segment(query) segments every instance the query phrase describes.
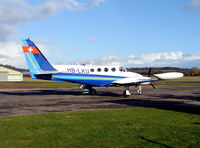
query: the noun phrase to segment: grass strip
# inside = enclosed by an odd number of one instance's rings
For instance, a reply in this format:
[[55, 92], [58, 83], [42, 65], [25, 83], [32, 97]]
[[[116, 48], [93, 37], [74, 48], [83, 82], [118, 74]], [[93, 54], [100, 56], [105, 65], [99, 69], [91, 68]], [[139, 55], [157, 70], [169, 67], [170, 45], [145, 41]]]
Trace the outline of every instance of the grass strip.
[[88, 111], [82, 111], [59, 113], [55, 113], [9, 117], [4, 117], [0, 118], [0, 147], [4, 147], [8, 148], [13, 147], [18, 148], [26, 147], [31, 148], [67, 147], [81, 147], [102, 148], [107, 147], [111, 148], [122, 147], [200, 147], [200, 114], [192, 114], [185, 112], [180, 112], [169, 110], [140, 107], [134, 107], [136, 108], [106, 110]]

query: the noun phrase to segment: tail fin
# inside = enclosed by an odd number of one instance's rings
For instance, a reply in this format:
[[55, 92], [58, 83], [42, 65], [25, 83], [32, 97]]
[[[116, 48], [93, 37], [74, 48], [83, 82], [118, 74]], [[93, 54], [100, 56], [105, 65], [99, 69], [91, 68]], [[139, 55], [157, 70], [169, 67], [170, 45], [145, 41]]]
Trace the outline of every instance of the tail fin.
[[30, 39], [24, 39], [26, 40], [21, 40], [22, 47], [25, 57], [27, 64], [31, 74], [32, 78], [35, 78], [35, 75], [33, 74], [36, 74], [40, 72], [47, 71], [56, 71], [53, 67], [44, 56], [41, 52], [36, 46]]

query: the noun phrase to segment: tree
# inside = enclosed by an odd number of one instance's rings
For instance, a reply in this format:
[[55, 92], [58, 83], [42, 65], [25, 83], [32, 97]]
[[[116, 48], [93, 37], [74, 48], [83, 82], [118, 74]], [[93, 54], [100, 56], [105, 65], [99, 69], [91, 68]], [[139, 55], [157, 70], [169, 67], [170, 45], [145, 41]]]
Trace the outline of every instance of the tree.
[[196, 68], [198, 67], [194, 67], [190, 69], [190, 73], [193, 77], [194, 76], [200, 75], [200, 69]]

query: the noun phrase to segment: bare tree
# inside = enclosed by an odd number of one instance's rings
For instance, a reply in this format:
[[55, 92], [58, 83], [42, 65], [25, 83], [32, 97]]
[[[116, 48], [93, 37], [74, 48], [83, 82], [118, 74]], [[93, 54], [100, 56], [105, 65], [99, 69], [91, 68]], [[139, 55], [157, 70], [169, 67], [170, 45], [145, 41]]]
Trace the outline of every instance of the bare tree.
[[200, 75], [200, 69], [196, 68], [198, 67], [194, 67], [190, 69], [190, 73], [193, 77], [194, 76]]

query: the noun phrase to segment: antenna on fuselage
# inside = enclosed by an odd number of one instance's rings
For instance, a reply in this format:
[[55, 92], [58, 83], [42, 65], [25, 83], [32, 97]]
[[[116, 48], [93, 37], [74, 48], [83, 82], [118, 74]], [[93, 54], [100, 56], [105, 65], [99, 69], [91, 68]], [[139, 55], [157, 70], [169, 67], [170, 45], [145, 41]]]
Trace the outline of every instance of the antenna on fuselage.
[[78, 65], [80, 65], [80, 63], [78, 62], [75, 63]]

